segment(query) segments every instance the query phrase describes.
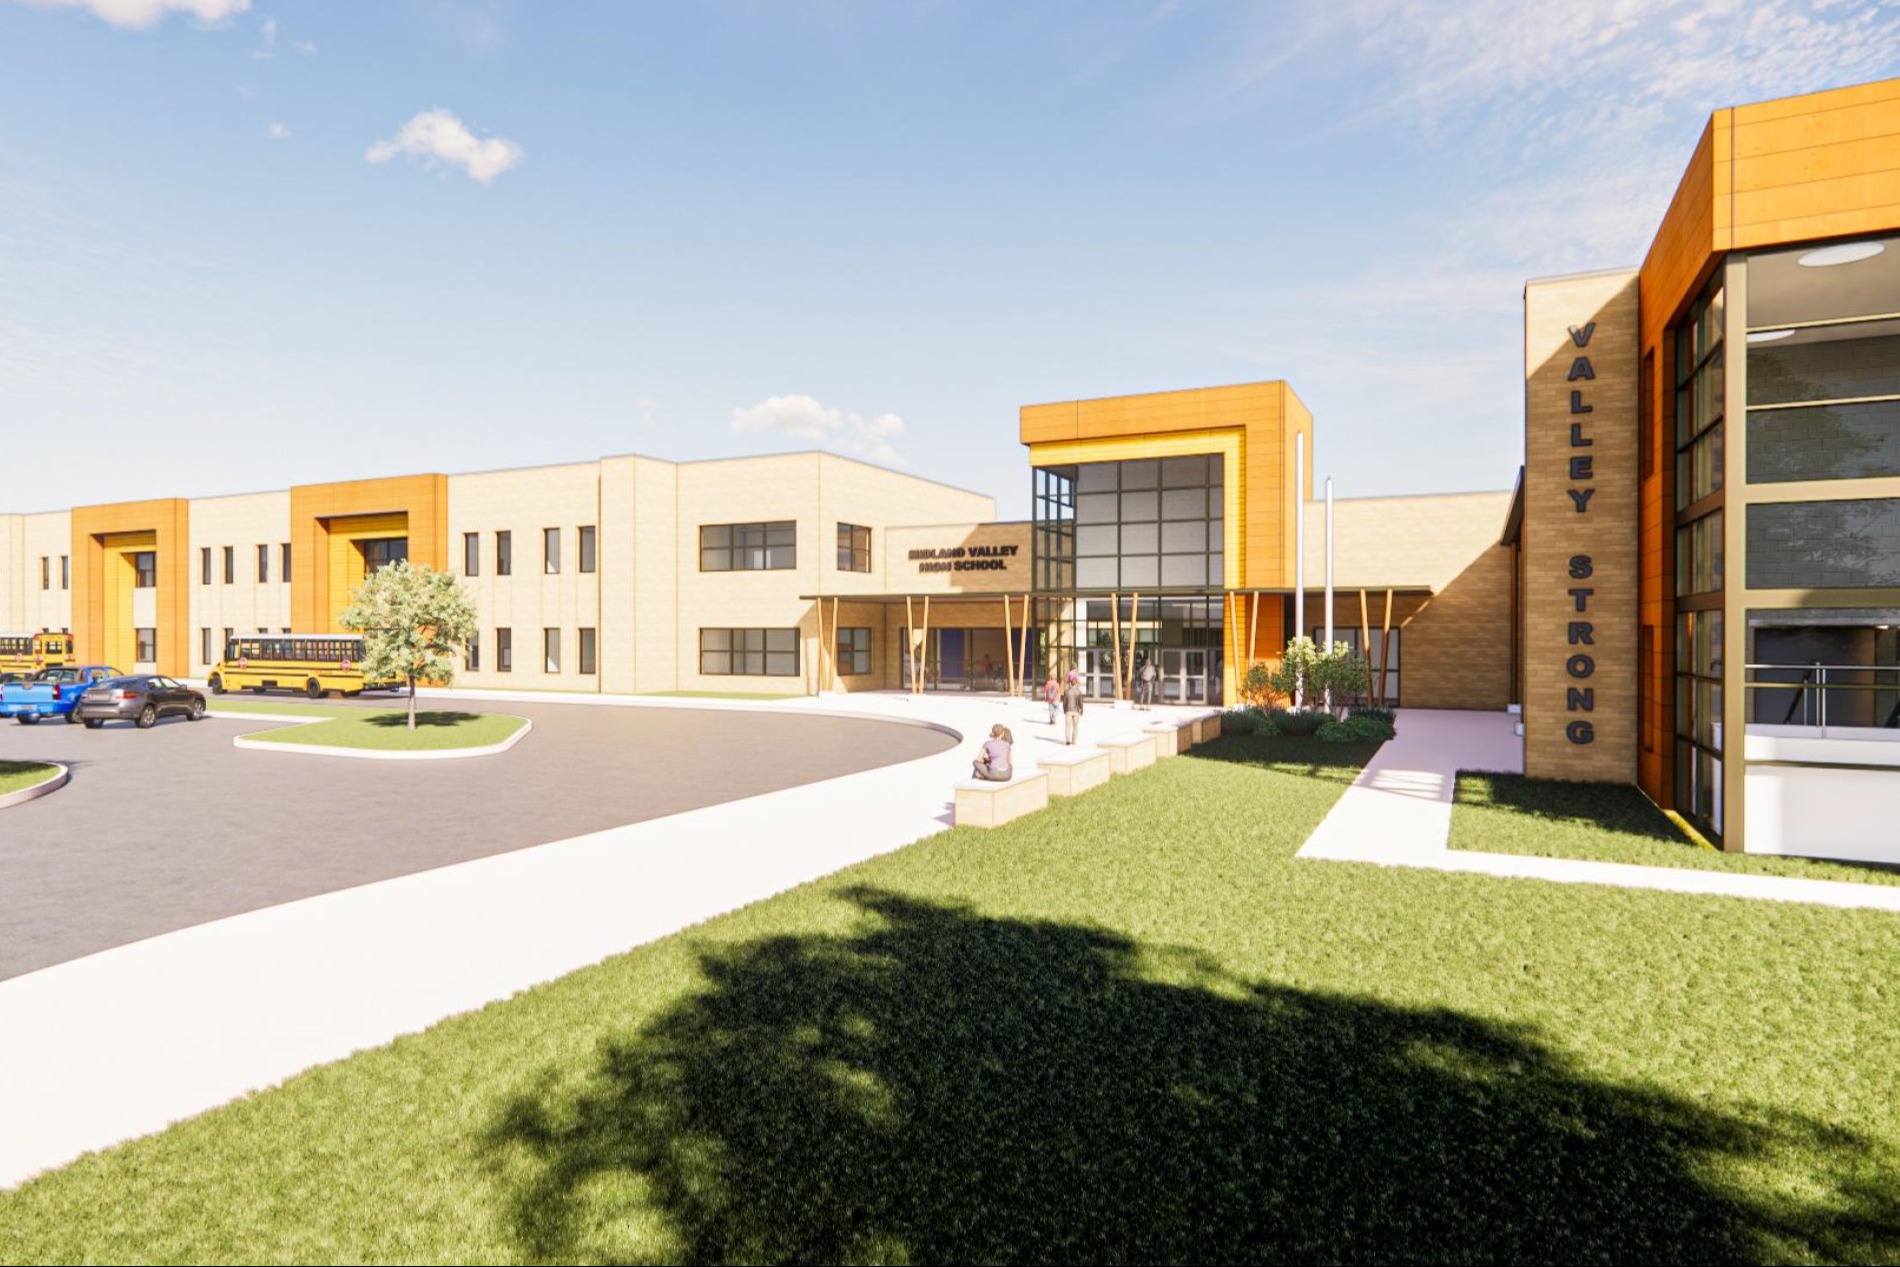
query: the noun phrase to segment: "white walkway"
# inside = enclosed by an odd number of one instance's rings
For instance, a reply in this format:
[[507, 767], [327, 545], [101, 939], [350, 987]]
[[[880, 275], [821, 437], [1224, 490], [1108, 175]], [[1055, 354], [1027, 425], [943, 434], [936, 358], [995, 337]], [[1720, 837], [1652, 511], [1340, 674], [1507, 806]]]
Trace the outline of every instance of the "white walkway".
[[1401, 712], [1398, 737], [1384, 745], [1301, 848], [1300, 857], [1364, 862], [1511, 877], [1900, 912], [1900, 887], [1455, 850], [1448, 846], [1456, 772], [1462, 770], [1522, 772], [1522, 742], [1514, 733], [1514, 717], [1501, 713], [1407, 710]]
[[[318, 1064], [344, 1057], [939, 831], [948, 825], [952, 783], [967, 776], [977, 737], [1001, 720], [1016, 734], [1018, 767], [1027, 770], [1059, 738], [1034, 705], [991, 697], [859, 695], [769, 704], [688, 700], [549, 696], [556, 701], [627, 706], [819, 711], [908, 719], [951, 729], [965, 740], [937, 756], [312, 898], [186, 929], [0, 982], [0, 1189], [101, 1147], [156, 1130]], [[1084, 743], [1201, 710], [1122, 711], [1096, 706], [1085, 715]]]

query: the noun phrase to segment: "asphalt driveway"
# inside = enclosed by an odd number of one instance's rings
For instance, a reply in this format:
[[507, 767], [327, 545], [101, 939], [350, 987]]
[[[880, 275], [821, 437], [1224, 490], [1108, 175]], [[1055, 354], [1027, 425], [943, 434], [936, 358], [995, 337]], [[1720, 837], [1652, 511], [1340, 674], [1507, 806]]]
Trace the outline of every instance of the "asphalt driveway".
[[912, 725], [761, 710], [734, 711], [484, 701], [453, 706], [529, 716], [535, 730], [508, 753], [454, 761], [388, 762], [236, 750], [231, 736], [282, 724], [251, 720], [169, 720], [152, 729], [0, 724], [0, 759], [59, 761], [72, 768], [72, 782], [56, 794], [0, 812], [0, 980], [191, 925], [305, 897], [931, 755], [952, 745], [949, 736]]

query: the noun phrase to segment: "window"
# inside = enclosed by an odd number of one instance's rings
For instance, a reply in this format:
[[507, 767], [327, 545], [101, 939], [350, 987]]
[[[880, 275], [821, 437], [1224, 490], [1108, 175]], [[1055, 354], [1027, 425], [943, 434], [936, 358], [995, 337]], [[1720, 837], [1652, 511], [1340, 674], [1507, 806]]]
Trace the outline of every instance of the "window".
[[41, 588], [44, 592], [51, 589], [50, 556], [40, 556]]
[[468, 577], [476, 577], [480, 575], [480, 551], [479, 532], [464, 533], [464, 575]]
[[497, 627], [496, 635], [497, 672], [512, 672], [512, 629], [505, 627]]
[[215, 663], [213, 655], [214, 646], [213, 641], [213, 630], [209, 627], [202, 627], [200, 631], [200, 663], [208, 665]]
[[871, 551], [871, 528], [839, 522], [837, 526], [837, 566], [840, 571], [860, 573], [872, 572]]
[[595, 526], [583, 526], [578, 529], [579, 543], [579, 571], [584, 574], [596, 573], [597, 567], [597, 535]]
[[[223, 637], [223, 645], [228, 649], [232, 644], [235, 631], [233, 627], [223, 627], [222, 631]], [[235, 658], [227, 649], [226, 654], [226, 658]]]
[[407, 559], [407, 538], [386, 538], [366, 540], [360, 543], [365, 565], [366, 574], [372, 574], [396, 563]]
[[135, 572], [135, 588], [156, 588], [155, 551], [139, 551], [132, 556]]
[[503, 530], [495, 532], [496, 564], [495, 575], [500, 576], [510, 576], [512, 572], [512, 532]]
[[234, 584], [235, 562], [234, 547], [226, 546], [223, 550], [223, 584]]
[[1724, 614], [1719, 610], [1679, 612], [1677, 616], [1674, 684], [1676, 693], [1675, 726], [1675, 809], [1718, 836], [1722, 830]]
[[256, 548], [257, 581], [260, 585], [269, 582], [270, 547], [265, 544], [258, 544]]
[[292, 582], [292, 543], [282, 543], [280, 552], [281, 556], [280, 575], [280, 583], [288, 584]]
[[136, 649], [134, 659], [140, 663], [154, 663], [157, 659], [157, 644], [155, 628], [136, 628], [135, 633]]
[[465, 668], [472, 672], [480, 670], [480, 647], [479, 630], [470, 632], [465, 648]]
[[1065, 577], [1081, 590], [1197, 588], [1224, 583], [1224, 459], [1219, 453], [1177, 457], [1082, 464], [1037, 470], [1035, 537], [1038, 572], [1045, 584], [1060, 584]]
[[796, 525], [793, 520], [745, 524], [709, 525], [700, 527], [700, 570], [708, 572], [750, 570], [786, 570], [796, 567]]
[[582, 627], [579, 631], [579, 672], [584, 675], [593, 675], [597, 673], [597, 630], [592, 627]]
[[60, 560], [60, 590], [69, 590], [71, 581], [70, 568], [70, 555], [61, 555]]
[[718, 676], [739, 675], [796, 677], [799, 673], [799, 631], [795, 628], [700, 629], [700, 670], [703, 675]]
[[1747, 585], [1756, 589], [1853, 588], [1889, 588], [1900, 586], [1900, 498], [1870, 498], [1845, 500], [1748, 505], [1745, 525]]
[[1655, 642], [1656, 627], [1652, 624], [1643, 624], [1639, 631], [1639, 649], [1638, 656], [1641, 699], [1641, 738], [1643, 751], [1655, 752], [1656, 732], [1659, 728], [1659, 693], [1661, 689], [1662, 678]]
[[559, 528], [544, 528], [544, 573], [549, 575], [558, 574], [561, 569], [561, 545]]
[[544, 628], [544, 672], [557, 675], [561, 670], [560, 662], [561, 648], [561, 634], [559, 628]]
[[1657, 438], [1655, 432], [1655, 402], [1656, 384], [1655, 355], [1653, 349], [1645, 352], [1641, 362], [1638, 409], [1639, 415], [1639, 478], [1646, 480], [1654, 476], [1657, 462]]
[[201, 561], [201, 585], [212, 585], [212, 549], [208, 547], [201, 547], [200, 551]]
[[871, 628], [843, 628], [838, 630], [836, 653], [837, 671], [842, 676], [853, 676], [867, 674], [871, 671]]

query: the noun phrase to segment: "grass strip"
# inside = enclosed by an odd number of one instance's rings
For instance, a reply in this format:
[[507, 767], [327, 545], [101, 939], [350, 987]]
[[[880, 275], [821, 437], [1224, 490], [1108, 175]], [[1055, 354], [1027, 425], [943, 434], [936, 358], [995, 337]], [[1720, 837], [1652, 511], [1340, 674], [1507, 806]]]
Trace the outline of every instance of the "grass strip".
[[1891, 1261], [1900, 1256], [1900, 1029], [1894, 1021], [1894, 919], [1883, 914], [1297, 859], [1293, 854], [1367, 758], [1369, 747], [1233, 735], [991, 832], [956, 828], [45, 1176], [0, 1200], [0, 1261], [1105, 1261]]
[[0, 795], [23, 791], [43, 783], [56, 776], [58, 771], [55, 765], [41, 762], [10, 760], [0, 760]]
[[1450, 842], [1451, 848], [1496, 853], [1589, 860], [1782, 877], [1844, 881], [1880, 885], [1900, 885], [1900, 869], [1841, 862], [1727, 852], [1706, 848], [1688, 837], [1636, 787], [1532, 779], [1516, 774], [1464, 771], [1459, 773]]
[[526, 725], [526, 719], [513, 715], [431, 710], [418, 711], [416, 729], [408, 729], [406, 711], [376, 712], [352, 709], [338, 711], [345, 714], [307, 725], [292, 725], [247, 736], [251, 741], [290, 745], [317, 745], [388, 751], [448, 750], [483, 747], [501, 742]]

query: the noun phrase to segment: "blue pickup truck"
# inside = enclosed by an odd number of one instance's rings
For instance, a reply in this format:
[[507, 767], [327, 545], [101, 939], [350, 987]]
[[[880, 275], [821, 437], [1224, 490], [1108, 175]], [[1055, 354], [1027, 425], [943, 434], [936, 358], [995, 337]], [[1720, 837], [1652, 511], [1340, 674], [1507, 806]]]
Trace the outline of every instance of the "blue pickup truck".
[[22, 724], [35, 724], [44, 717], [63, 717], [70, 725], [80, 720], [74, 711], [83, 692], [95, 682], [124, 676], [118, 669], [106, 666], [60, 666], [43, 670], [22, 681], [0, 684], [0, 718], [11, 716]]

